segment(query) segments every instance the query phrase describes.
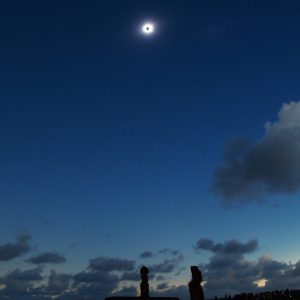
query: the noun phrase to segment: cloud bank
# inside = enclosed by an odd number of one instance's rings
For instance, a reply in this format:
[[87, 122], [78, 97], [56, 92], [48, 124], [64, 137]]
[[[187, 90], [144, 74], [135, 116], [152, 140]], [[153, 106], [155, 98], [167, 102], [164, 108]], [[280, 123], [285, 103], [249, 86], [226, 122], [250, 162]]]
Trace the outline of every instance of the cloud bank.
[[289, 194], [300, 190], [300, 102], [284, 103], [278, 114], [278, 120], [274, 122], [267, 122], [265, 125], [265, 135], [259, 140], [253, 142], [243, 139], [236, 139], [229, 144], [225, 152], [224, 158], [221, 164], [215, 171], [213, 188], [214, 192], [222, 198], [225, 205], [230, 205], [234, 203], [243, 203], [251, 201], [261, 201], [267, 193], [282, 193]]
[[[7, 272], [2, 271], [0, 278], [0, 299], [12, 300], [17, 299], [31, 300], [35, 299], [44, 300], [56, 299], [61, 300], [67, 300], [85, 299], [90, 300], [103, 299], [109, 296], [135, 296], [139, 294], [140, 273], [136, 261], [124, 258], [100, 256], [91, 259], [85, 269], [74, 274], [58, 272], [41, 264], [49, 261], [48, 255], [42, 255], [34, 256], [34, 258], [39, 257], [36, 267], [27, 269], [17, 268]], [[197, 255], [206, 250], [210, 255], [208, 262], [200, 264], [201, 255], [198, 262], [203, 274], [203, 278], [206, 282], [204, 289], [206, 298], [211, 298], [228, 294], [232, 295], [243, 292], [259, 292], [264, 290], [283, 289], [289, 288], [294, 289], [300, 287], [300, 261], [294, 264], [275, 260], [271, 256], [266, 254], [252, 260], [246, 257], [259, 249], [258, 239], [251, 239], [245, 242], [233, 239], [222, 242], [216, 242], [209, 238], [202, 238], [195, 242], [194, 249]], [[183, 267], [184, 259], [183, 254], [173, 255], [179, 252], [169, 251], [163, 251], [168, 257], [149, 266], [150, 272], [149, 276], [150, 292], [151, 296], [173, 296], [178, 297], [182, 300], [189, 300], [189, 295], [187, 284], [190, 278], [182, 278], [176, 277]], [[28, 245], [31, 236], [20, 236], [14, 244], [5, 243], [0, 249], [19, 249], [19, 245]], [[16, 255], [13, 251], [15, 257], [22, 256], [26, 247]], [[180, 280], [180, 285], [173, 285], [173, 279]], [[265, 282], [265, 287], [258, 287], [257, 282]]]
[[[270, 256], [265, 254], [260, 257], [256, 260], [250, 260], [246, 258], [246, 254], [254, 253], [259, 247], [259, 243], [255, 238], [245, 243], [235, 240], [231, 240], [220, 243], [214, 243], [211, 239], [205, 238], [197, 241], [195, 247], [195, 251], [209, 251], [212, 255], [207, 263], [201, 266], [203, 273], [204, 280], [207, 281], [205, 288], [205, 293], [207, 297], [221, 296], [245, 292], [258, 292], [266, 290], [293, 288], [299, 288], [300, 284], [300, 261], [295, 264], [277, 261]], [[265, 287], [258, 287], [257, 282], [261, 280], [265, 281]]]

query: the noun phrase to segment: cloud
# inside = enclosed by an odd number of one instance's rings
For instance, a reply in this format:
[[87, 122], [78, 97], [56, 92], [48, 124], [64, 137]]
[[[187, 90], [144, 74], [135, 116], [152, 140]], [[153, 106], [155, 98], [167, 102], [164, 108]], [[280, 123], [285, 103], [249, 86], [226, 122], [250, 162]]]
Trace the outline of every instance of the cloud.
[[128, 287], [124, 287], [120, 290], [117, 291], [112, 294], [114, 296], [128, 296], [126, 297], [130, 296], [134, 297], [138, 295], [138, 292], [136, 287], [134, 286], [130, 286]]
[[30, 292], [34, 287], [33, 283], [41, 281], [43, 278], [41, 275], [42, 268], [36, 268], [27, 270], [23, 270], [17, 269], [4, 275], [0, 280], [5, 288], [0, 291], [0, 299], [2, 295], [6, 298], [10, 299], [10, 296], [12, 299], [16, 298], [20, 298], [26, 296], [30, 297]]
[[[136, 271], [132, 272], [124, 272], [121, 277], [120, 280], [127, 281], [139, 281], [141, 280], [141, 276], [139, 272], [140, 271]], [[149, 274], [148, 275], [148, 279], [150, 280], [154, 278], [155, 276], [155, 274], [151, 273]]]
[[76, 292], [71, 294], [72, 298], [71, 297], [72, 300], [81, 299], [104, 299], [104, 298], [112, 295], [112, 291], [116, 289], [117, 287], [117, 282], [112, 281], [112, 282], [104, 284], [103, 282], [96, 282], [89, 284], [84, 284], [77, 287]]
[[236, 240], [232, 240], [226, 241], [223, 243], [219, 243], [215, 244], [211, 239], [205, 238], [203, 239], [199, 239], [196, 244], [195, 249], [198, 250], [207, 250], [215, 253], [219, 253], [240, 254], [254, 252], [258, 247], [258, 243], [257, 239], [253, 239], [248, 241], [247, 243], [243, 243]]
[[73, 289], [74, 290], [72, 299], [80, 298], [91, 299], [104, 299], [104, 298], [112, 295], [113, 291], [117, 288], [119, 281], [119, 277], [115, 275], [100, 271], [91, 273], [83, 272], [79, 275], [78, 274], [74, 276], [74, 280]]
[[259, 247], [259, 243], [255, 238], [245, 243], [235, 240], [231, 240], [220, 243], [216, 243], [210, 239], [206, 238], [197, 240], [195, 250], [206, 250], [212, 253], [207, 264], [202, 264], [201, 268], [203, 273], [203, 279], [207, 282], [204, 288], [206, 297], [223, 296], [227, 294], [233, 295], [237, 293], [246, 292], [259, 292], [263, 290], [254, 283], [261, 280], [267, 281], [264, 290], [294, 288], [300, 285], [300, 262], [293, 264], [289, 264], [272, 259], [269, 255], [264, 255], [255, 260], [248, 260], [245, 256], [256, 251]]
[[157, 290], [160, 290], [158, 291], [163, 290], [164, 290], [168, 288], [169, 288], [169, 286], [168, 282], [164, 282], [157, 285]]
[[54, 252], [46, 252], [33, 257], [25, 261], [35, 264], [42, 264], [46, 263], [57, 264], [62, 263], [66, 261], [65, 257], [61, 255]]
[[22, 271], [19, 269], [17, 269], [11, 272], [6, 275], [6, 279], [10, 280], [29, 281], [34, 281], [41, 280], [42, 278], [41, 273], [42, 269], [38, 267], [36, 268]]
[[110, 273], [102, 271], [90, 272], [83, 271], [78, 273], [73, 276], [74, 281], [82, 283], [87, 283], [100, 282], [100, 281], [105, 284], [106, 283], [116, 282], [119, 280], [118, 276], [110, 274]]
[[154, 253], [151, 251], [145, 251], [138, 256], [141, 258], [150, 258], [154, 257]]
[[[47, 275], [42, 276], [43, 267], [39, 266], [28, 270], [17, 269], [0, 276], [0, 299], [12, 300], [16, 299], [31, 300], [35, 299], [44, 300], [49, 300], [54, 297], [58, 300], [74, 300], [83, 298], [89, 300], [103, 299], [110, 296], [136, 296], [138, 292], [136, 286], [126, 285], [126, 281], [140, 281], [139, 271], [134, 268], [134, 261], [119, 258], [101, 257], [91, 259], [87, 270], [83, 270], [75, 274], [59, 273], [53, 270]], [[247, 255], [254, 253], [259, 247], [258, 241], [254, 239], [244, 242], [233, 239], [221, 242], [215, 242], [209, 238], [201, 238], [196, 243], [194, 247], [196, 251], [207, 251], [211, 254], [207, 263], [201, 265], [203, 278], [206, 282], [204, 287], [205, 297], [209, 298], [244, 292], [259, 292], [265, 290], [293, 288], [298, 288], [300, 284], [300, 261], [294, 264], [278, 261], [265, 254], [253, 260], [248, 259]], [[150, 278], [156, 278], [156, 287], [150, 283], [150, 296], [171, 297], [178, 297], [182, 300], [189, 300], [188, 285], [172, 286], [169, 281], [182, 266], [184, 255], [179, 255], [150, 266]], [[266, 286], [262, 288], [257, 286], [256, 282], [265, 282]]]
[[184, 257], [183, 255], [180, 255], [176, 257], [171, 259], [167, 259], [162, 262], [163, 263], [155, 264], [149, 267], [150, 271], [150, 272], [157, 273], [169, 273], [173, 272], [178, 265], [183, 261]]
[[[130, 287], [119, 286], [122, 280], [132, 278], [134, 273], [137, 280], [138, 271], [133, 272], [134, 268], [135, 262], [127, 259], [104, 257], [97, 257], [91, 260], [87, 270], [84, 270], [74, 275], [63, 273], [58, 273], [53, 269], [48, 276], [43, 277], [41, 273], [43, 269], [41, 266], [31, 269], [25, 270], [17, 269], [0, 276], [0, 282], [1, 286], [0, 293], [0, 299], [5, 299], [9, 300], [18, 299], [31, 300], [35, 299], [44, 300], [49, 300], [53, 298], [60, 300], [74, 300], [83, 298], [92, 300], [104, 298], [108, 296], [112, 296], [117, 291], [123, 295], [136, 295], [136, 288]], [[38, 262], [46, 260], [39, 259]]]
[[71, 295], [70, 294], [71, 299], [81, 298], [90, 299], [103, 299], [108, 296], [112, 295], [112, 293], [117, 287], [120, 280], [118, 276], [109, 272], [100, 270], [90, 271], [89, 272], [83, 271], [74, 275], [73, 278], [73, 285], [72, 287], [73, 291]]
[[178, 250], [172, 250], [168, 248], [164, 248], [160, 250], [159, 249], [158, 253], [164, 255], [168, 255], [175, 256], [179, 255], [180, 251]]
[[24, 233], [17, 237], [17, 239], [16, 243], [8, 243], [1, 245], [0, 246], [0, 261], [8, 261], [20, 256], [26, 253], [30, 250], [29, 242], [32, 238], [30, 234]]
[[52, 269], [50, 276], [48, 280], [47, 290], [47, 294], [52, 295], [56, 295], [60, 294], [70, 287], [71, 280], [72, 276], [68, 274], [64, 273], [58, 273], [53, 270]]
[[151, 296], [158, 297], [177, 297], [181, 300], [189, 300], [190, 298], [188, 289], [186, 285], [181, 285], [179, 286], [172, 286], [164, 290], [156, 290], [151, 292]]
[[124, 272], [121, 277], [121, 280], [128, 281], [139, 281], [141, 277], [139, 273], [137, 272]]
[[214, 192], [222, 198], [225, 205], [230, 205], [234, 203], [243, 203], [251, 201], [261, 201], [267, 193], [282, 193], [289, 194], [300, 190], [300, 102], [284, 103], [278, 114], [278, 120], [275, 122], [267, 122], [265, 125], [265, 134], [261, 139], [254, 142], [251, 142], [244, 139], [237, 139], [231, 142], [226, 149], [223, 161], [219, 167], [215, 170], [213, 188]]
[[166, 281], [167, 280], [165, 276], [159, 275], [157, 276], [156, 277], [156, 281]]
[[203, 239], [199, 239], [196, 243], [195, 248], [197, 250], [212, 250], [214, 246], [214, 242], [210, 239], [206, 238], [201, 238]]
[[[181, 253], [180, 252], [179, 250], [173, 250], [168, 248], [164, 248], [160, 250], [159, 249], [158, 254], [168, 256], [177, 256]], [[141, 258], [152, 258], [156, 256], [156, 254], [154, 252], [150, 251], [145, 251], [138, 256]]]
[[37, 287], [32, 290], [32, 294], [38, 295], [43, 297], [47, 296], [51, 296], [62, 295], [70, 288], [72, 276], [70, 274], [62, 273], [57, 273], [56, 271], [52, 270], [48, 278], [47, 284]]
[[[72, 299], [80, 298], [91, 299], [99, 299], [111, 296], [117, 291], [121, 291], [124, 295], [129, 293], [132, 289], [131, 287], [118, 289], [118, 286], [121, 281], [128, 280], [136, 280], [139, 275], [137, 271], [133, 272], [135, 265], [135, 261], [125, 259], [100, 256], [90, 260], [88, 268], [90, 270], [79, 272], [73, 276], [73, 284], [72, 288], [73, 292], [68, 296]], [[115, 274], [114, 271], [120, 272], [125, 271], [120, 275]]]
[[133, 271], [135, 266], [135, 261], [131, 260], [117, 258], [113, 258], [101, 256], [90, 260], [89, 267], [91, 270], [98, 271]]

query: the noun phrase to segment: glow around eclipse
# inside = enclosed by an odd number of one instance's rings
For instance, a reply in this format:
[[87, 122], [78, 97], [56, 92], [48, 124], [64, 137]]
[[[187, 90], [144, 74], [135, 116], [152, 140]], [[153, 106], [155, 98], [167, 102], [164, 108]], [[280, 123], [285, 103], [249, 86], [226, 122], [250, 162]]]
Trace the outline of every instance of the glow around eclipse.
[[149, 22], [150, 23], [144, 23], [141, 28], [141, 31], [143, 34], [148, 36], [154, 34], [155, 30], [155, 26], [154, 24]]

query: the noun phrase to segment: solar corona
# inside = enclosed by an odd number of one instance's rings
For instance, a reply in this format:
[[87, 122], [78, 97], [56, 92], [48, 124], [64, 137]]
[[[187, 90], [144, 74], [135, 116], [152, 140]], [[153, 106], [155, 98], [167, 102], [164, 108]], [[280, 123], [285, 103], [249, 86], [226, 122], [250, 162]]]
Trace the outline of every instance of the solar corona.
[[141, 29], [143, 34], [147, 36], [153, 35], [155, 32], [155, 28], [154, 24], [149, 22], [150, 23], [145, 23], [143, 24]]

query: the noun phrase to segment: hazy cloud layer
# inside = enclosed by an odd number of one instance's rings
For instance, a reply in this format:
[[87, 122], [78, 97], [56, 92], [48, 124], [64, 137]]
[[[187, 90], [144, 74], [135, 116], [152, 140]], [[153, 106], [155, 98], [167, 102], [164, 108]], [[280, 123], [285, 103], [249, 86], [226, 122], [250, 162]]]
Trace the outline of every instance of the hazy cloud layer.
[[16, 243], [8, 243], [1, 245], [0, 246], [0, 261], [7, 261], [13, 259], [26, 253], [30, 250], [29, 242], [31, 239], [31, 235], [29, 234], [25, 234], [25, 233], [18, 236], [17, 239]]
[[300, 189], [300, 102], [285, 103], [278, 114], [278, 120], [275, 122], [267, 122], [265, 125], [265, 134], [262, 139], [255, 142], [251, 142], [244, 139], [236, 139], [229, 144], [226, 150], [222, 164], [215, 171], [215, 175], [213, 188], [216, 193], [222, 197], [226, 206], [236, 202], [239, 203], [251, 201], [261, 201], [266, 193], [293, 193]]
[[35, 264], [43, 264], [47, 263], [56, 264], [62, 263], [66, 261], [65, 257], [61, 255], [54, 252], [44, 252], [46, 253], [42, 253], [27, 260], [25, 261]]

